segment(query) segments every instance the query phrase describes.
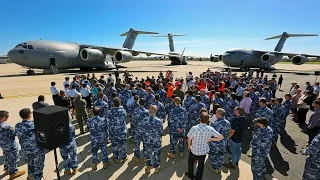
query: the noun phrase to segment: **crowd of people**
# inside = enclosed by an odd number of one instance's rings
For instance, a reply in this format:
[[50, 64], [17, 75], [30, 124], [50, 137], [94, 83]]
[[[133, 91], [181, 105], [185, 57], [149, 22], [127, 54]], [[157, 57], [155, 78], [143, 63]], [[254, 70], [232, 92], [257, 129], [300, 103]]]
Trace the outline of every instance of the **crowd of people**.
[[[160, 72], [158, 77], [135, 78], [126, 71], [121, 79], [118, 72], [114, 78], [110, 73], [107, 78], [103, 76], [97, 77], [93, 74], [74, 76], [71, 82], [68, 76], [63, 83], [64, 89], [59, 90], [56, 86], [56, 82], [51, 82], [50, 90], [55, 105], [70, 108], [70, 118], [77, 120], [81, 134], [90, 133], [92, 158], [93, 163], [92, 170], [97, 170], [98, 158], [97, 154], [100, 149], [102, 154], [103, 169], [110, 165], [106, 143], [111, 143], [114, 163], [123, 163], [127, 161], [127, 138], [130, 134], [130, 140], [134, 145], [134, 155], [132, 160], [138, 164], [142, 159], [146, 165], [145, 171], [149, 174], [153, 167], [158, 174], [160, 170], [160, 155], [162, 151], [162, 138], [167, 121], [170, 138], [170, 150], [167, 154], [168, 158], [175, 159], [177, 154], [184, 158], [185, 144], [189, 152], [187, 177], [198, 180], [202, 179], [205, 158], [209, 154], [210, 164], [209, 169], [216, 174], [220, 173], [223, 166], [232, 169], [237, 168], [241, 155], [241, 145], [245, 132], [249, 130], [253, 131], [253, 135], [250, 145], [252, 152], [251, 168], [254, 180], [265, 179], [266, 171], [265, 161], [271, 148], [277, 145], [278, 136], [285, 132], [286, 122], [291, 112], [298, 124], [307, 126], [309, 139], [308, 146], [301, 154], [309, 155], [306, 162], [303, 179], [319, 179], [320, 161], [320, 115], [319, 82], [312, 85], [308, 82], [306, 89], [302, 91], [299, 85], [293, 81], [290, 91], [283, 97], [276, 96], [277, 92], [281, 87], [283, 80], [281, 75], [277, 81], [277, 75], [273, 74], [271, 79], [261, 71], [251, 71], [238, 75], [231, 72], [213, 72], [208, 69], [197, 77], [190, 72], [183, 78], [175, 78], [172, 71]], [[31, 133], [34, 128], [30, 109], [26, 108], [20, 111], [21, 122], [13, 128], [4, 123], [9, 117], [8, 111], [0, 111], [1, 135], [0, 145], [4, 152], [6, 158], [5, 165], [5, 171], [13, 179], [25, 173], [16, 169], [19, 157], [18, 150], [14, 137], [18, 136], [22, 151], [25, 155], [28, 165], [28, 179], [41, 179], [44, 165], [44, 150], [36, 146], [35, 134]], [[78, 167], [74, 127], [70, 122], [70, 145], [60, 147], [61, 155], [64, 161], [65, 174], [71, 175], [77, 173]], [[44, 96], [39, 96], [37, 101], [31, 106], [35, 110], [49, 105], [44, 102]], [[229, 145], [232, 156], [230, 162], [224, 164], [224, 157], [227, 151]], [[195, 161], [199, 164], [197, 174], [193, 173]], [[309, 121], [306, 121], [306, 115], [309, 110], [313, 111]], [[130, 130], [128, 133], [126, 122], [128, 118], [130, 123]], [[143, 155], [140, 154], [140, 143], [143, 143]]]

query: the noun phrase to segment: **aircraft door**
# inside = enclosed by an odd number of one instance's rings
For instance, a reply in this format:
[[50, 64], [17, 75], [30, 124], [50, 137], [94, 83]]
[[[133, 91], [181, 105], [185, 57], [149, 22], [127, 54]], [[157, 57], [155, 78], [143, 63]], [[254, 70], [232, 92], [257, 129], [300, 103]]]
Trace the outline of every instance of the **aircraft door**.
[[50, 66], [53, 65], [51, 66], [56, 66], [56, 62], [54, 57], [51, 57], [50, 60]]
[[59, 73], [58, 68], [56, 64], [56, 59], [54, 57], [50, 57], [49, 62], [50, 60], [50, 70], [51, 70], [53, 74], [55, 74]]

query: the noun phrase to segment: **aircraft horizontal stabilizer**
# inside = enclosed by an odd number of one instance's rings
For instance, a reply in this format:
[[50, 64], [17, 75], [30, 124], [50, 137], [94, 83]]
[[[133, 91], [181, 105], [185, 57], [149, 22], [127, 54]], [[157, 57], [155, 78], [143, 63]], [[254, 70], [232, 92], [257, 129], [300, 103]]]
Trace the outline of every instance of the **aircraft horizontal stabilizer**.
[[[169, 36], [187, 36], [189, 34], [170, 34]], [[153, 37], [169, 37], [167, 36], [169, 35], [158, 35], [154, 36], [150, 36]]]
[[133, 31], [138, 34], [160, 34], [156, 32], [142, 31], [138, 31], [132, 28], [128, 31], [120, 35], [121, 36], [127, 36], [129, 33], [131, 29], [131, 31]]
[[285, 32], [281, 35], [279, 35], [267, 38], [264, 40], [268, 40], [280, 38], [283, 36], [287, 37], [285, 38], [292, 37], [298, 37], [313, 36], [318, 36], [318, 34], [289, 34]]

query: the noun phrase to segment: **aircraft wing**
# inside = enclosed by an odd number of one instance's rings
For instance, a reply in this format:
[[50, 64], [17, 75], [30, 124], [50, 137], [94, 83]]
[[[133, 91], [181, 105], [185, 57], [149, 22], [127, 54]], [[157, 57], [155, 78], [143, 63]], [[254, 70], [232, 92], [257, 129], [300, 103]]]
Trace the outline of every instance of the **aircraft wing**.
[[302, 54], [296, 53], [291, 53], [277, 52], [277, 54], [278, 54], [291, 57], [293, 56], [300, 55], [307, 57], [320, 57], [320, 55], [314, 55], [306, 54], [300, 53]]
[[117, 51], [125, 51], [129, 52], [134, 56], [138, 56], [140, 54], [146, 54], [148, 56], [154, 55], [167, 56], [172, 56], [181, 57], [179, 56], [173, 55], [161, 53], [153, 52], [141, 51], [132, 49], [120, 48], [105, 47], [97, 46], [90, 46], [88, 47], [94, 49], [98, 49], [100, 50], [106, 54], [114, 55]]

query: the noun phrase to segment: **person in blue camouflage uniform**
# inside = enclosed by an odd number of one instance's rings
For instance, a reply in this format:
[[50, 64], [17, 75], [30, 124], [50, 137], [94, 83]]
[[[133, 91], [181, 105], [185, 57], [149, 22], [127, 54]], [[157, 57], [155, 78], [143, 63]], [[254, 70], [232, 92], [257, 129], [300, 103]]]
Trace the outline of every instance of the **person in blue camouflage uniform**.
[[264, 92], [261, 97], [266, 99], [268, 103], [271, 99], [272, 97], [272, 96], [269, 91], [269, 89], [270, 88], [266, 87], [264, 88]]
[[263, 92], [264, 94], [263, 85], [262, 84], [258, 84], [258, 89], [257, 87], [256, 92], [260, 93], [259, 94], [259, 96], [262, 96]]
[[164, 122], [166, 115], [166, 111], [164, 105], [159, 101], [160, 99], [160, 95], [158, 94], [155, 95], [155, 101], [151, 104], [154, 105], [157, 107], [156, 117], [157, 117], [163, 121]]
[[108, 112], [107, 118], [109, 126], [109, 135], [112, 143], [113, 157], [115, 163], [119, 163], [119, 155], [121, 160], [123, 164], [127, 159], [127, 149], [126, 144], [127, 136], [126, 117], [126, 113], [125, 109], [121, 106], [120, 105], [120, 100], [117, 98], [115, 98], [113, 104], [114, 107], [109, 111]]
[[122, 106], [124, 107], [127, 112], [128, 110], [128, 109], [127, 105], [126, 105], [130, 98], [131, 100], [132, 96], [132, 93], [130, 89], [130, 85], [128, 84], [126, 84], [124, 89], [125, 90], [121, 91], [121, 100], [120, 98]]
[[320, 179], [320, 134], [318, 134], [312, 141], [310, 145], [304, 150], [302, 152], [303, 155], [308, 155], [306, 161], [303, 175], [302, 180], [316, 180]]
[[[181, 100], [179, 97], [175, 97], [173, 100], [175, 107], [171, 109], [171, 110], [168, 117], [168, 123], [170, 131], [170, 151], [167, 155], [168, 157], [173, 159], [175, 158], [176, 148], [177, 141], [178, 141], [179, 147], [180, 157], [183, 157], [183, 153], [185, 148], [185, 140], [184, 133], [185, 135], [184, 129], [185, 131], [188, 119], [188, 118], [186, 109], [181, 106]], [[200, 102], [200, 96], [198, 96], [198, 102]], [[198, 112], [198, 113], [200, 117], [200, 108]], [[204, 103], [202, 107], [205, 107]]]
[[147, 109], [149, 109], [151, 105], [154, 101], [155, 98], [153, 94], [152, 95], [152, 91], [151, 87], [148, 87], [146, 91], [147, 93], [146, 100], [145, 98], [146, 102], [145, 107]]
[[285, 100], [283, 104], [285, 111], [285, 116], [280, 126], [280, 133], [285, 131], [286, 123], [286, 119], [290, 114], [290, 112], [292, 104], [291, 100], [291, 96], [290, 94], [286, 94], [285, 96]]
[[117, 93], [117, 91], [115, 87], [114, 88], [114, 84], [112, 81], [110, 84], [110, 88], [109, 86], [108, 88], [104, 90], [104, 93], [107, 97], [109, 100], [112, 96], [112, 93]]
[[[154, 105], [152, 105], [149, 110], [150, 114], [150, 116], [146, 121], [142, 123], [142, 129], [144, 129], [143, 134], [143, 141], [145, 150], [146, 160], [146, 167], [145, 169], [146, 173], [150, 173], [151, 168], [155, 168], [155, 173], [158, 174], [160, 170], [160, 157], [162, 149], [162, 141], [163, 125], [162, 120], [156, 117], [157, 107]], [[152, 164], [152, 156], [154, 156], [154, 160]]]
[[195, 103], [194, 97], [193, 96], [193, 92], [190, 90], [189, 89], [186, 93], [187, 95], [184, 101], [183, 102], [183, 106], [188, 112], [190, 107], [190, 106]]
[[136, 93], [139, 97], [140, 99], [143, 98], [145, 99], [147, 95], [146, 91], [143, 89], [142, 90], [142, 86], [139, 82], [139, 84], [137, 84], [137, 93]]
[[15, 129], [15, 133], [18, 137], [22, 152], [28, 165], [28, 178], [31, 179], [39, 180], [42, 178], [45, 158], [45, 153], [43, 148], [37, 147], [36, 143], [35, 130], [34, 121], [33, 123], [31, 112], [29, 108], [25, 108], [21, 110], [20, 110], [19, 114], [22, 120], [22, 122], [16, 124]]
[[167, 92], [163, 89], [163, 85], [161, 84], [158, 85], [159, 90], [155, 93], [160, 95], [160, 101], [165, 107], [167, 102], [168, 101], [167, 98]]
[[276, 98], [275, 103], [275, 105], [273, 109], [272, 110], [273, 114], [273, 118], [270, 120], [269, 121], [270, 127], [271, 127], [273, 131], [272, 143], [273, 145], [271, 146], [275, 146], [277, 142], [278, 138], [278, 134], [280, 133], [280, 128], [281, 124], [284, 119], [286, 114], [284, 106], [282, 104], [283, 99], [281, 98]]
[[94, 116], [88, 119], [87, 122], [87, 127], [88, 127], [90, 131], [91, 145], [92, 158], [93, 164], [92, 170], [97, 170], [97, 165], [99, 161], [98, 158], [98, 150], [100, 149], [102, 153], [102, 156], [103, 168], [108, 168], [109, 164], [108, 156], [106, 143], [107, 139], [107, 128], [108, 130], [107, 123], [105, 117], [101, 117], [99, 116], [100, 112], [100, 108], [96, 105], [93, 109], [93, 114]]
[[221, 107], [224, 107], [226, 103], [230, 100], [230, 95], [228, 91], [228, 89], [224, 89], [223, 92], [223, 99], [222, 97], [223, 102], [223, 106]]
[[207, 94], [206, 96], [206, 93], [204, 89], [201, 89], [200, 92], [201, 102], [205, 104], [206, 106], [206, 108], [209, 112], [210, 110], [210, 106], [211, 102], [208, 96]]
[[255, 91], [256, 89], [255, 87], [251, 87], [249, 91], [250, 91], [250, 97], [252, 101], [252, 103], [250, 109], [250, 113], [252, 117], [256, 112], [259, 107], [259, 103], [258, 100], [259, 102], [259, 97], [256, 93]]
[[2, 110], [1, 112], [0, 110], [0, 137], [1, 135], [0, 142], [0, 146], [3, 152], [4, 159], [4, 163], [5, 175], [10, 175], [10, 179], [14, 179], [21, 176], [26, 173], [24, 172], [26, 171], [18, 171], [17, 167], [20, 160], [19, 154], [18, 145], [15, 140], [15, 137], [14, 128], [4, 122], [7, 121], [9, 117], [9, 113], [6, 111]]
[[195, 100], [196, 103], [190, 106], [188, 113], [188, 120], [187, 124], [186, 133], [187, 134], [191, 128], [192, 127], [198, 124], [199, 124], [200, 111], [202, 108], [206, 108], [206, 106], [205, 104], [201, 102], [201, 99], [200, 95], [196, 95]]
[[[174, 102], [172, 101], [168, 103], [167, 102], [165, 109], [166, 109], [166, 113], [168, 116], [169, 117], [171, 111], [175, 106]], [[174, 95], [172, 95], [172, 99], [173, 99], [177, 96]]]
[[142, 97], [139, 101], [139, 105], [140, 105], [133, 113], [132, 120], [131, 118], [131, 123], [134, 124], [134, 130], [133, 128], [134, 134], [134, 156], [132, 160], [137, 163], [139, 162], [140, 156], [140, 144], [142, 141], [143, 132], [146, 130], [142, 128], [142, 123], [148, 120], [149, 116], [149, 112], [148, 110], [144, 108], [145, 104], [145, 99], [143, 98]]
[[98, 99], [99, 101], [99, 94], [103, 94], [103, 99], [102, 97], [103, 101], [108, 102], [108, 100], [107, 96], [105, 96], [101, 87], [98, 88], [98, 93], [97, 94], [93, 96], [92, 101], [93, 102], [97, 101]]
[[99, 99], [94, 102], [93, 105], [94, 106], [99, 107], [99, 117], [104, 118], [105, 118], [108, 108], [108, 106], [107, 102], [104, 101], [104, 96], [105, 98], [104, 94], [99, 94], [98, 97], [99, 95]]
[[272, 111], [268, 108], [266, 103], [267, 103], [266, 99], [264, 98], [260, 98], [259, 101], [259, 105], [260, 107], [256, 112], [253, 117], [254, 118], [264, 117], [268, 119], [269, 123], [270, 122], [274, 121], [271, 119], [273, 119], [273, 115]]
[[[211, 164], [208, 168], [216, 174], [221, 172], [222, 165], [225, 153], [226, 153], [226, 149], [227, 143], [228, 138], [224, 138], [223, 140], [219, 141], [210, 142], [209, 144], [210, 148], [209, 156], [210, 158]], [[226, 112], [223, 108], [219, 108], [216, 110], [216, 114], [217, 120], [209, 124], [212, 127], [224, 137], [228, 137], [228, 135], [231, 128], [231, 125], [229, 121], [224, 118]]]
[[266, 170], [265, 161], [269, 153], [271, 147], [273, 134], [272, 130], [268, 125], [268, 119], [264, 117], [260, 117], [260, 118], [253, 119], [257, 127], [255, 131], [253, 131], [253, 137], [250, 143], [250, 147], [252, 148], [251, 170], [253, 174], [253, 180], [262, 180], [262, 178], [264, 178], [266, 174]]
[[113, 106], [114, 99], [116, 98], [117, 94], [116, 93], [112, 93], [111, 98], [109, 98], [107, 104], [108, 102], [108, 108], [106, 109], [110, 110]]
[[135, 125], [132, 120], [133, 114], [134, 116], [134, 111], [140, 106], [139, 103], [139, 98], [136, 94], [134, 97], [134, 102], [128, 106], [128, 108], [129, 112], [128, 112], [130, 116], [130, 124], [131, 130], [130, 130], [132, 138], [134, 138], [135, 133], [134, 128], [135, 130]]
[[231, 95], [230, 93], [230, 100], [228, 101], [227, 102], [224, 107], [225, 111], [225, 119], [229, 121], [230, 123], [231, 121], [235, 116], [234, 114], [234, 110], [238, 105], [239, 107], [239, 103], [236, 99], [236, 94], [232, 93]]
[[221, 94], [218, 92], [215, 93], [215, 97], [213, 103], [213, 104], [217, 104], [221, 106], [219, 107], [223, 107], [224, 105], [223, 99], [221, 98]]
[[[69, 134], [70, 140], [68, 145], [62, 145], [59, 147], [61, 156], [63, 159], [63, 166], [65, 170], [65, 174], [69, 175], [73, 174], [74, 175], [77, 173], [78, 169], [77, 149], [77, 145], [75, 139], [75, 128], [72, 123], [69, 123]], [[70, 168], [71, 169], [73, 170], [71, 174]]]

